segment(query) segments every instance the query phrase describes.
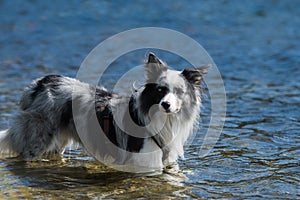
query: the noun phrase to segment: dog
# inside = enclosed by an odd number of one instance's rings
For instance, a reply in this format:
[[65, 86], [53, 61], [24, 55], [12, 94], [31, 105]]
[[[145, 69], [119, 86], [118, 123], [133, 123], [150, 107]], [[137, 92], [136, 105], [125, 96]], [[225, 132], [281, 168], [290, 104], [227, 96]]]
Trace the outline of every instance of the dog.
[[[207, 66], [179, 71], [169, 69], [166, 63], [160, 60], [154, 53], [150, 53], [145, 63], [145, 70], [146, 80], [144, 85], [135, 89], [130, 96], [123, 96], [109, 91], [102, 87], [90, 85], [75, 79], [58, 75], [49, 75], [34, 81], [25, 90], [20, 102], [20, 110], [11, 127], [1, 132], [0, 145], [0, 153], [2, 157], [17, 156], [27, 161], [32, 161], [40, 159], [45, 155], [62, 154], [67, 145], [72, 141], [81, 145], [90, 155], [96, 157], [99, 161], [99, 154], [108, 164], [118, 166], [126, 166], [126, 168], [134, 166], [135, 172], [160, 171], [172, 168], [178, 170], [177, 159], [184, 156], [184, 144], [198, 125], [200, 112], [203, 76], [207, 73]], [[96, 151], [90, 148], [90, 144], [98, 146]], [[95, 134], [101, 135], [100, 139], [94, 140]], [[96, 126], [100, 127], [99, 131]]]

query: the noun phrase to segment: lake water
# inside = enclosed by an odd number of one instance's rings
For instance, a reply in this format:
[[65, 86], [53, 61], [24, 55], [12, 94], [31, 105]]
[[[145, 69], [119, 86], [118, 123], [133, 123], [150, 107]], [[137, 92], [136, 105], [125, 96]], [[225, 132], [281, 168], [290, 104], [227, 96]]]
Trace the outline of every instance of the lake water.
[[[150, 26], [170, 28], [184, 33], [203, 45], [218, 66], [225, 84], [227, 100], [227, 114], [223, 131], [212, 152], [204, 157], [199, 157], [198, 152], [209, 121], [210, 103], [208, 97], [204, 102], [202, 118], [202, 129], [197, 133], [193, 143], [186, 147], [186, 159], [179, 162], [182, 172], [178, 175], [164, 175], [151, 176], [131, 174], [110, 170], [86, 155], [80, 149], [67, 151], [63, 156], [64, 160], [31, 162], [27, 163], [16, 159], [0, 159], [0, 199], [118, 199], [156, 198], [161, 199], [200, 198], [207, 199], [300, 199], [300, 15], [300, 1], [295, 0], [283, 1], [273, 0], [233, 1], [144, 1], [125, 3], [121, 1], [34, 1], [0, 0], [0, 130], [8, 128], [18, 109], [18, 102], [24, 87], [34, 79], [47, 74], [61, 74], [75, 77], [81, 63], [90, 51], [102, 41], [111, 36], [127, 29]], [[111, 72], [107, 74], [108, 86], [114, 82], [131, 67], [141, 63], [147, 50], [140, 50], [116, 61]], [[156, 51], [178, 70], [184, 62], [178, 61], [178, 57], [161, 51]]]

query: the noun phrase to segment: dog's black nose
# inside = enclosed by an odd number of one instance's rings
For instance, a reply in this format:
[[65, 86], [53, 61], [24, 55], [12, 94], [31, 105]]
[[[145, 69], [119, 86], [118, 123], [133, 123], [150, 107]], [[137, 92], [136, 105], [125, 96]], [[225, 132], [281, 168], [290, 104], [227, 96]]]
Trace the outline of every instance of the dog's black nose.
[[165, 101], [161, 103], [161, 106], [167, 111], [170, 107], [170, 103], [169, 102], [165, 102]]

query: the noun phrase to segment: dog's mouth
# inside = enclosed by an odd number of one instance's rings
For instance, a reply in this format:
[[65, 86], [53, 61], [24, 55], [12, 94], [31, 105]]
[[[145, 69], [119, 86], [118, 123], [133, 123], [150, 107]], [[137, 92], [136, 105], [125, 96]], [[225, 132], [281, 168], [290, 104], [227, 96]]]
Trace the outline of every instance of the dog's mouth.
[[168, 114], [166, 115], [170, 115], [178, 113], [180, 110], [179, 108], [174, 111], [172, 111], [169, 109], [165, 110], [167, 109], [161, 109], [162, 112]]

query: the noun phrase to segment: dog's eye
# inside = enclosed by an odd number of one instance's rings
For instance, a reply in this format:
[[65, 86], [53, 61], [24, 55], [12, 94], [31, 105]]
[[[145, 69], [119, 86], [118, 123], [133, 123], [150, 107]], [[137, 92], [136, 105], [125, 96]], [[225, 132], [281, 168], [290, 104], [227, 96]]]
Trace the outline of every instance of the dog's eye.
[[157, 87], [157, 91], [160, 92], [164, 91], [163, 90], [163, 88], [161, 87]]
[[175, 89], [175, 92], [179, 95], [183, 95], [184, 93], [183, 89], [179, 88]]
[[168, 89], [166, 87], [160, 86], [156, 88], [157, 92], [161, 93], [162, 92], [166, 91]]

